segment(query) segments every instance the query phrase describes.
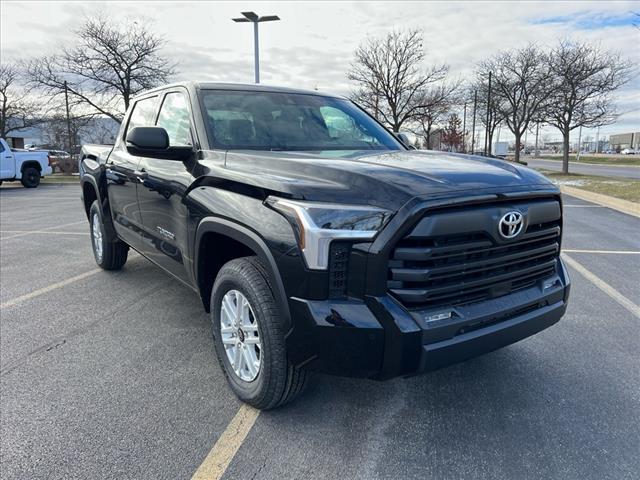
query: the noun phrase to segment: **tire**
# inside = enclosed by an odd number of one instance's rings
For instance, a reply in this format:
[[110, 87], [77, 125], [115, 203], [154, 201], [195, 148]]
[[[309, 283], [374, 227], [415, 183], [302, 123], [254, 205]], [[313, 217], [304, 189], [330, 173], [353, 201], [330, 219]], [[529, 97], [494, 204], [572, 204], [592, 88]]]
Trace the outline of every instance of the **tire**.
[[109, 238], [105, 229], [103, 219], [101, 208], [98, 200], [95, 200], [91, 206], [89, 214], [91, 242], [93, 252], [96, 263], [102, 268], [106, 270], [120, 270], [127, 261], [129, 246], [117, 238]]
[[[216, 354], [231, 388], [242, 401], [256, 408], [263, 410], [273, 409], [291, 401], [301, 393], [306, 382], [307, 372], [290, 364], [287, 358], [285, 344], [285, 328], [282, 321], [282, 316], [269, 282], [266, 268], [257, 257], [245, 257], [230, 261], [221, 268], [214, 283], [211, 296], [211, 308], [212, 330]], [[244, 298], [248, 303], [247, 315], [250, 321], [242, 324], [233, 338], [234, 332], [222, 333], [222, 328], [233, 315], [223, 314], [222, 302], [231, 300], [231, 307], [236, 306]], [[257, 373], [251, 371], [248, 366], [248, 359], [258, 359]], [[234, 369], [231, 361], [235, 358], [240, 358], [240, 374]], [[244, 345], [241, 356], [236, 357], [234, 348], [239, 349], [238, 344]], [[228, 331], [238, 326], [227, 327]], [[255, 345], [256, 341], [261, 345]]]
[[26, 188], [35, 188], [39, 185], [41, 177], [40, 172], [37, 168], [33, 167], [26, 167], [22, 172], [21, 181], [22, 185]]

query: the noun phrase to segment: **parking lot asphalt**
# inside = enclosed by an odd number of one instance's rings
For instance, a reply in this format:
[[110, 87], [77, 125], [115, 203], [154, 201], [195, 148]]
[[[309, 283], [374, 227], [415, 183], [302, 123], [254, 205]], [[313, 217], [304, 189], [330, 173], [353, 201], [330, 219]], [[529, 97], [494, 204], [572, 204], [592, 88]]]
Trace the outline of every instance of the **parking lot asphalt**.
[[[132, 256], [121, 273], [97, 271], [90, 248], [87, 223], [80, 203], [78, 186], [42, 186], [35, 191], [5, 185], [0, 190], [0, 473], [2, 479], [122, 478], [190, 479], [242, 406], [228, 388], [213, 353], [207, 316], [195, 294], [137, 254]], [[599, 286], [569, 266], [573, 282], [569, 311], [557, 325], [510, 347], [423, 376], [380, 382], [315, 375], [305, 393], [294, 403], [278, 410], [260, 413], [223, 475], [224, 479], [321, 478], [483, 478], [634, 479], [640, 476], [640, 313], [628, 309]], [[564, 250], [568, 256], [635, 305], [640, 297], [640, 219], [566, 196]]]

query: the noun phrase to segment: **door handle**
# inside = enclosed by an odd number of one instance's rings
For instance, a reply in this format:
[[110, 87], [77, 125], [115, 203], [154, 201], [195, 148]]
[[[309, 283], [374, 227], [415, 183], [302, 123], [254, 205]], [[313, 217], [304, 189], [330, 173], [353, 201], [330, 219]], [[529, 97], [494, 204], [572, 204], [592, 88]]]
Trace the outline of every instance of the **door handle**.
[[141, 182], [146, 179], [148, 178], [148, 174], [144, 169], [139, 170], [135, 170], [133, 173], [136, 178]]

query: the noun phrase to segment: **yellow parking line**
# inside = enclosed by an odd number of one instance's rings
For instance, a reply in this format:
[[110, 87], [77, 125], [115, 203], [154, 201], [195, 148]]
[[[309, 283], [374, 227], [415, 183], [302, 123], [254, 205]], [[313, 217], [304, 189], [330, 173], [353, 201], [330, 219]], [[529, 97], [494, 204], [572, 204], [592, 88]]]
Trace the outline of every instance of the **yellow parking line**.
[[44, 294], [56, 289], [89, 277], [97, 273], [103, 271], [99, 268], [83, 273], [40, 289], [34, 291], [7, 301], [1, 304], [0, 305], [0, 309], [11, 307], [28, 300]]
[[640, 255], [640, 251], [625, 251], [603, 250], [591, 250], [569, 249], [561, 249], [565, 253], [581, 253], [604, 254], [612, 254], [635, 255]]
[[260, 411], [250, 406], [243, 404], [202, 463], [193, 475], [192, 480], [219, 480], [223, 475], [244, 441], [259, 415]]
[[562, 255], [567, 264], [576, 270], [584, 277], [612, 298], [623, 307], [640, 319], [640, 307], [612, 287], [587, 269], [581, 264], [572, 258], [565, 254]]

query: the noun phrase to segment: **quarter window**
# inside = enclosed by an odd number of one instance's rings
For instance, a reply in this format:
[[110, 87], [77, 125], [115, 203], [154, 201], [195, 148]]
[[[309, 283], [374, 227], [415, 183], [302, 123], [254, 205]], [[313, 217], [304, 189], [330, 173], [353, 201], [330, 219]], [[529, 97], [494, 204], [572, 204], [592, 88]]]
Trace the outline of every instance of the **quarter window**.
[[191, 125], [190, 120], [190, 115], [186, 97], [185, 95], [179, 92], [173, 92], [166, 95], [159, 114], [157, 122], [157, 126], [163, 127], [167, 131], [169, 138], [170, 146], [191, 146], [192, 144], [190, 129]]

